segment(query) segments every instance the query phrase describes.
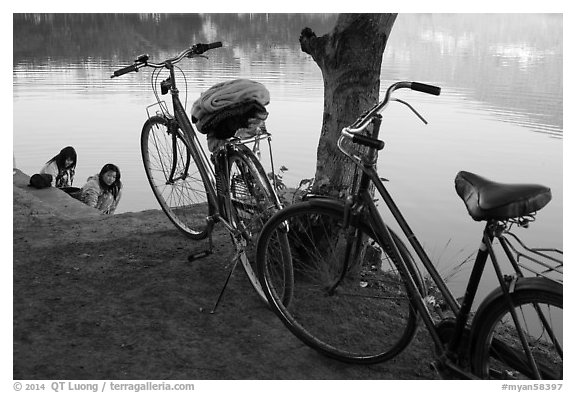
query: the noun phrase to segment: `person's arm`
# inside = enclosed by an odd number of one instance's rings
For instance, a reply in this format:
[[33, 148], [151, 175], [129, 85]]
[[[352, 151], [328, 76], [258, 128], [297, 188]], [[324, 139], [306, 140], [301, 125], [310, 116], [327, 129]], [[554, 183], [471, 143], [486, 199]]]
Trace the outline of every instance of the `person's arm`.
[[122, 192], [120, 191], [119, 190], [117, 198], [113, 201], [109, 209], [108, 214], [114, 214], [114, 213], [119, 202], [121, 198]]
[[99, 186], [96, 181], [90, 180], [81, 188], [81, 200], [89, 206], [96, 208], [101, 191]]
[[74, 178], [75, 173], [75, 169], [73, 168], [69, 169], [68, 170], [68, 186], [72, 187]]

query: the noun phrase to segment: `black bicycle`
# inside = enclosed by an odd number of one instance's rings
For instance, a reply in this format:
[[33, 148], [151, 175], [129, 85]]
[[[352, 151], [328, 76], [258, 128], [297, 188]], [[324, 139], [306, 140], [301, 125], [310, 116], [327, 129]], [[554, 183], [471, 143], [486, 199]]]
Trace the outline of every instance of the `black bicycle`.
[[[313, 195], [276, 213], [264, 226], [258, 242], [258, 273], [270, 305], [291, 332], [308, 345], [326, 355], [349, 362], [373, 363], [391, 359], [407, 347], [416, 332], [419, 315], [434, 341], [437, 356], [433, 364], [443, 377], [470, 378], [563, 379], [562, 307], [563, 303], [563, 264], [560, 250], [528, 248], [511, 230], [516, 227], [526, 227], [552, 198], [550, 189], [542, 185], [497, 183], [463, 170], [455, 178], [456, 189], [474, 220], [487, 222], [463, 299], [459, 302], [450, 291], [391, 197], [376, 171], [376, 157], [385, 144], [378, 139], [382, 112], [391, 101], [403, 103], [423, 119], [409, 103], [391, 96], [395, 90], [405, 88], [436, 95], [440, 94], [440, 88], [415, 82], [399, 82], [390, 87], [381, 101], [349, 127], [342, 130], [338, 145], [341, 151], [353, 161], [358, 172], [349, 196], [343, 201]], [[429, 274], [424, 280], [407, 246], [383, 221], [376, 205], [377, 199], [384, 202]], [[485, 298], [473, 314], [471, 308], [488, 258], [492, 263], [500, 286]], [[287, 281], [287, 253], [278, 254], [277, 243], [288, 239], [293, 281]], [[496, 239], [512, 269], [504, 272], [500, 263], [502, 255], [496, 255]], [[285, 298], [286, 287], [290, 287], [290, 299]]]
[[[271, 150], [270, 135], [264, 126], [259, 126], [245, 138], [231, 137], [219, 142], [209, 160], [201, 144], [196, 131], [180, 99], [176, 82], [177, 70], [184, 74], [175, 64], [187, 58], [206, 58], [202, 53], [222, 46], [221, 41], [209, 44], [197, 44], [186, 49], [176, 56], [157, 63], [149, 62], [149, 55], [141, 55], [130, 65], [114, 72], [113, 78], [147, 67], [154, 69], [150, 80], [157, 102], [147, 108], [148, 116], [141, 133], [141, 148], [144, 167], [152, 190], [162, 209], [178, 229], [187, 236], [196, 240], [209, 239], [208, 249], [190, 257], [195, 259], [212, 253], [211, 233], [215, 224], [220, 222], [229, 231], [236, 250], [234, 262], [218, 299], [212, 311], [214, 312], [238, 261], [242, 264], [252, 285], [262, 299], [266, 301], [253, 265], [255, 259], [254, 250], [257, 237], [265, 221], [282, 206], [276, 193], [276, 185], [271, 183], [258, 158], [261, 140], [266, 139]], [[170, 93], [172, 100], [172, 113], [158, 93], [158, 85], [162, 95]], [[162, 70], [169, 70], [168, 78], [160, 80], [159, 75]]]

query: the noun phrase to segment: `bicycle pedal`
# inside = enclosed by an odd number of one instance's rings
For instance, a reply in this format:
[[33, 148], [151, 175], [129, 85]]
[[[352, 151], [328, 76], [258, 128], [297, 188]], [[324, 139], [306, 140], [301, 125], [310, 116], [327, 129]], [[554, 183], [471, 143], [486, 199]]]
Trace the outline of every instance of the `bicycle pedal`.
[[208, 256], [214, 253], [215, 252], [211, 249], [194, 254], [190, 254], [188, 257], [188, 261], [191, 262]]

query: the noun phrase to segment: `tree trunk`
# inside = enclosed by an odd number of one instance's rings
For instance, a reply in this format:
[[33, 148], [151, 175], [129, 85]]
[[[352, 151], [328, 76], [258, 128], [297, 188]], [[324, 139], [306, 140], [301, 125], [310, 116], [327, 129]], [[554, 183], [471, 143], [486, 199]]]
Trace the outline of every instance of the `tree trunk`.
[[324, 79], [324, 108], [323, 123], [317, 153], [317, 167], [312, 192], [339, 197], [351, 186], [351, 180], [354, 173], [352, 164], [338, 149], [336, 143], [342, 129], [351, 124], [364, 112], [378, 102], [380, 85], [380, 73], [383, 53], [391, 30], [396, 18], [397, 14], [341, 14], [332, 32], [319, 38], [307, 27], [301, 32], [300, 41], [302, 51], [311, 55], [320, 68]]

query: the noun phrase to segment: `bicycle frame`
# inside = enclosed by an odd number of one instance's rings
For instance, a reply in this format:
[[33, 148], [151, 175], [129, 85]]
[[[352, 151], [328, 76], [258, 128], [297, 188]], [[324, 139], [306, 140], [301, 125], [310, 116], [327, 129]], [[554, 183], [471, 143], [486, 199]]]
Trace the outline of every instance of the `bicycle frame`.
[[[517, 317], [508, 289], [514, 284], [503, 275], [493, 248], [493, 241], [495, 237], [502, 239], [503, 227], [496, 221], [488, 221], [483, 232], [481, 243], [470, 275], [463, 300], [461, 304], [456, 300], [395, 203], [376, 171], [376, 148], [370, 147], [367, 154], [368, 159], [363, 159], [346, 151], [339, 140], [339, 147], [354, 163], [362, 171], [358, 188], [353, 194], [357, 198], [349, 208], [353, 211], [364, 208], [375, 236], [381, 244], [391, 244], [394, 255], [400, 263], [399, 268], [406, 280], [412, 303], [421, 316], [434, 342], [436, 350], [446, 365], [463, 375], [475, 378], [450, 361], [457, 358], [456, 352], [461, 346], [470, 313], [488, 258], [490, 258], [495, 269], [499, 284], [516, 325], [518, 327]], [[384, 222], [374, 202], [374, 198], [370, 191], [370, 183], [373, 184], [427, 271], [449, 307], [456, 317], [454, 333], [447, 347], [443, 349], [444, 345], [436, 329], [436, 324], [426, 303], [425, 293], [421, 293], [410, 271], [418, 271], [413, 261], [403, 259], [387, 226]], [[499, 241], [518, 277], [523, 277], [519, 265], [514, 259], [508, 241]], [[536, 363], [528, 347], [527, 337], [520, 329], [519, 333], [524, 349], [527, 354], [533, 370], [537, 373]], [[382, 116], [376, 115], [372, 121], [373, 128], [371, 138], [377, 139]], [[409, 269], [408, 264], [412, 264]]]
[[[373, 229], [374, 235], [381, 244], [391, 244], [395, 259], [400, 262], [399, 268], [406, 279], [409, 293], [414, 294], [421, 292], [409, 271], [407, 264], [412, 262], [403, 259], [397, 247], [374, 202], [368, 187], [370, 183], [374, 185], [410, 243], [421, 261], [445, 298], [450, 308], [457, 314], [460, 308], [456, 300], [445, 284], [426, 253], [378, 176], [373, 164], [364, 165], [357, 163], [362, 170], [362, 173], [358, 190], [355, 195], [359, 198], [355, 203], [367, 209], [367, 215], [370, 225]], [[435, 332], [435, 324], [422, 294], [417, 297], [413, 296], [411, 300], [413, 305], [422, 317], [426, 326], [432, 335], [436, 348], [441, 348], [442, 343], [439, 337]]]
[[[253, 286], [264, 301], [264, 295], [246, 253], [247, 246], [255, 237], [246, 224], [236, 208], [239, 204], [238, 194], [232, 195], [233, 191], [243, 192], [241, 180], [250, 174], [261, 189], [264, 201], [274, 203], [276, 209], [282, 207], [276, 192], [276, 183], [272, 186], [259, 160], [259, 141], [267, 137], [270, 150], [270, 160], [274, 171], [271, 150], [270, 135], [262, 124], [257, 127], [256, 135], [251, 135], [252, 129], [245, 131], [249, 138], [228, 138], [221, 144], [208, 145], [213, 156], [208, 157], [198, 137], [197, 131], [179, 97], [179, 92], [176, 82], [176, 64], [186, 58], [204, 57], [203, 52], [223, 46], [220, 41], [207, 44], [199, 43], [191, 46], [174, 57], [158, 63], [149, 62], [149, 55], [141, 55], [130, 65], [114, 71], [111, 77], [118, 77], [148, 66], [155, 70], [152, 75], [152, 86], [157, 102], [147, 107], [148, 119], [144, 126], [141, 139], [143, 158], [148, 179], [162, 208], [177, 227], [192, 238], [199, 240], [208, 237], [208, 246], [206, 250], [188, 257], [190, 261], [212, 254], [212, 232], [214, 224], [221, 222], [231, 235], [235, 248], [232, 267], [212, 311], [214, 313], [229, 280], [238, 262], [242, 264]], [[164, 132], [161, 153], [171, 153], [171, 161], [158, 160], [160, 169], [164, 176], [158, 182], [154, 180], [149, 163], [148, 146], [151, 127], [160, 123]], [[175, 216], [175, 208], [190, 206], [181, 204], [189, 200], [200, 205], [208, 204], [206, 217], [201, 217], [202, 223], [201, 231], [195, 231]], [[156, 87], [157, 77], [162, 69], [169, 70], [169, 77], [159, 83], [162, 95], [171, 93], [173, 113], [168, 109], [168, 105], [160, 99]], [[166, 199], [157, 186], [164, 182], [168, 186], [176, 186], [175, 196], [176, 206], [168, 206]], [[194, 195], [194, 201], [187, 197], [182, 199], [182, 192], [178, 187]], [[248, 193], [254, 197], [254, 192], [250, 189]], [[169, 188], [169, 198], [174, 189]], [[159, 109], [149, 110], [157, 105]], [[252, 148], [245, 145], [254, 143]], [[193, 183], [194, 187], [189, 187], [189, 183]]]
[[[223, 223], [230, 232], [236, 233], [237, 229], [231, 224], [229, 214], [231, 208], [229, 200], [220, 200], [216, 186], [216, 176], [214, 167], [210, 164], [198, 138], [197, 133], [192, 124], [179, 97], [179, 91], [176, 85], [174, 67], [170, 62], [166, 66], [170, 73], [169, 81], [174, 113], [174, 119], [165, 113], [165, 117], [169, 120], [169, 128], [172, 133], [174, 151], [176, 152], [177, 135], [184, 141], [187, 147], [189, 154], [186, 160], [186, 169], [188, 168], [191, 156], [197, 163], [201, 163], [198, 168], [203, 181], [207, 186], [208, 203], [215, 207], [217, 211], [213, 217], [208, 217], [208, 220], [212, 223], [219, 221]], [[268, 138], [270, 140], [269, 134], [262, 134], [249, 139], [230, 142], [228, 145], [245, 144], [253, 142], [257, 144], [260, 139]], [[173, 178], [177, 166], [178, 156], [174, 154], [168, 182], [173, 182], [178, 179]], [[227, 172], [228, 165], [226, 154], [222, 163], [214, 161], [215, 166], [225, 168], [224, 172]], [[186, 172], [181, 176], [187, 176]]]

